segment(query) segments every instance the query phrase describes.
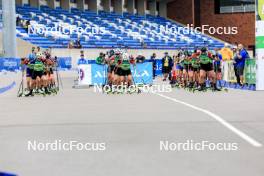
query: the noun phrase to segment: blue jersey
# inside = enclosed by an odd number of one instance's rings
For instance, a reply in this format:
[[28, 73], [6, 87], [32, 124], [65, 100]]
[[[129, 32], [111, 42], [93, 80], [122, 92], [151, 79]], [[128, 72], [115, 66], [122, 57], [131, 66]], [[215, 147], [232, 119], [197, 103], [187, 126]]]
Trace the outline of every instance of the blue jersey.
[[220, 66], [222, 59], [222, 55], [218, 53], [219, 54], [216, 54], [219, 60], [215, 61], [214, 60], [215, 65]]
[[234, 64], [238, 67], [244, 67], [246, 59], [249, 58], [248, 52], [244, 49], [243, 49], [239, 52], [239, 56], [240, 54], [241, 58], [236, 57], [235, 60], [236, 64]]
[[78, 65], [88, 64], [87, 63], [87, 61], [83, 58], [82, 58], [78, 60]]
[[34, 64], [36, 59], [36, 54], [32, 53], [30, 55], [29, 53], [28, 59], [29, 57], [29, 62], [30, 64]]

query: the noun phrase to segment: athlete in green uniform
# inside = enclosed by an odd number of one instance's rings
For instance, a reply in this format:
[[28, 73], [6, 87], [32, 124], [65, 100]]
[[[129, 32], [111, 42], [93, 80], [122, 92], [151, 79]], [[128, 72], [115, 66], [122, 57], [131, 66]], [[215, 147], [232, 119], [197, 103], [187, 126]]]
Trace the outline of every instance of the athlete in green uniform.
[[200, 64], [200, 74], [199, 85], [200, 83], [199, 91], [200, 91], [204, 90], [206, 86], [205, 81], [206, 81], [206, 77], [208, 77], [211, 83], [213, 90], [219, 91], [219, 90], [216, 85], [216, 76], [213, 67], [213, 59], [211, 53], [209, 53], [207, 52], [207, 48], [203, 47], [201, 50], [201, 55], [199, 56]]
[[198, 84], [199, 76], [199, 72], [200, 66], [197, 56], [198, 58], [197, 50], [195, 50], [191, 57], [191, 67], [188, 74], [189, 74], [190, 83], [190, 87], [192, 88], [197, 86]]
[[108, 59], [107, 57], [106, 62], [108, 66], [108, 85], [112, 86], [110, 85], [114, 84], [115, 73], [114, 73], [116, 68], [115, 53], [115, 51], [114, 50], [110, 50], [108, 53]]
[[36, 89], [38, 93], [43, 93], [42, 90], [43, 83], [44, 81], [43, 82], [44, 69], [44, 67], [45, 69], [44, 64], [42, 60], [43, 59], [43, 55], [39, 53], [37, 53], [37, 58], [35, 62], [33, 70], [35, 70], [32, 72], [34, 72], [32, 77], [33, 81], [34, 79], [36, 83]]
[[183, 63], [183, 77], [184, 81], [183, 83], [185, 87], [188, 87], [189, 85], [190, 80], [189, 77], [189, 72], [191, 68], [191, 58], [188, 52], [185, 52], [185, 56], [182, 65]]
[[121, 83], [125, 84], [129, 86], [132, 85], [132, 76], [131, 71], [130, 64], [133, 64], [133, 61], [132, 60], [127, 53], [123, 53], [121, 59], [119, 67], [119, 74]]
[[114, 65], [114, 79], [113, 83], [116, 85], [120, 85], [121, 81], [121, 75], [122, 77], [121, 72], [122, 72], [120, 66], [120, 65], [122, 58], [121, 53], [122, 55], [121, 50], [117, 49], [115, 52], [115, 54], [112, 58], [111, 60], [113, 65]]

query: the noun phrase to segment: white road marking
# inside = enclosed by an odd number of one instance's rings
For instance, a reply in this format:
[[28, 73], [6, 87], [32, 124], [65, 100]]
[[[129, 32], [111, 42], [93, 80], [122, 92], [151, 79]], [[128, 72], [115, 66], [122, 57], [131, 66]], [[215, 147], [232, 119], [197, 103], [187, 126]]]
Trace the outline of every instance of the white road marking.
[[226, 121], [219, 116], [205, 109], [201, 108], [198, 107], [190, 104], [165, 95], [158, 93], [152, 93], [154, 94], [164, 98], [172, 101], [186, 106], [196, 110], [204, 113], [208, 115], [217, 121], [230, 130], [249, 143], [255, 147], [262, 147], [263, 145], [259, 142], [254, 139], [243, 132], [236, 128]]

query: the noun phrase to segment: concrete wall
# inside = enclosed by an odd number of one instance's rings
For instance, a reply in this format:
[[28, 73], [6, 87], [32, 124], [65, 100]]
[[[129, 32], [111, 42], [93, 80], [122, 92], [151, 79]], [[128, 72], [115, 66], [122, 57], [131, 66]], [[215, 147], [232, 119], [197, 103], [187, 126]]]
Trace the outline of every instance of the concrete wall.
[[[17, 50], [17, 56], [20, 57], [27, 57], [29, 53], [30, 52], [32, 47], [35, 46], [36, 48], [36, 46], [31, 44], [31, 43], [25, 41], [19, 38], [16, 38]], [[1, 49], [0, 53], [1, 53], [3, 48], [2, 37], [2, 32], [0, 32], [0, 49]]]

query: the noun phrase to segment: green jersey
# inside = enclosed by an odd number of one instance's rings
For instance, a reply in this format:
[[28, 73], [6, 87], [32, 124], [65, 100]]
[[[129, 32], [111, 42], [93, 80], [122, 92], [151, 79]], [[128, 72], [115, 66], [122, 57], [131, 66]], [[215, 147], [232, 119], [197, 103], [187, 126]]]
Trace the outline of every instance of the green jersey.
[[44, 71], [44, 65], [42, 61], [38, 60], [36, 60], [34, 66], [34, 71]]
[[121, 65], [120, 63], [120, 68], [124, 70], [129, 70], [130, 68], [130, 63], [129, 59], [123, 59]]
[[200, 56], [200, 60], [201, 64], [205, 64], [212, 63], [212, 59], [207, 56], [209, 55], [205, 54], [201, 54]]
[[190, 65], [191, 63], [192, 62], [188, 59], [184, 59], [183, 63], [185, 64], [183, 65]]
[[200, 67], [200, 63], [199, 65], [198, 59], [194, 58], [192, 58], [191, 63], [192, 67], [195, 68], [199, 68]]
[[34, 64], [29, 63], [27, 66], [29, 69], [34, 69]]
[[99, 56], [99, 57], [96, 58], [96, 64], [100, 64], [100, 65], [104, 64], [104, 58]]
[[118, 65], [117, 64], [120, 59], [120, 56], [113, 56], [109, 59], [112, 61], [114, 61], [109, 64], [112, 66]]

